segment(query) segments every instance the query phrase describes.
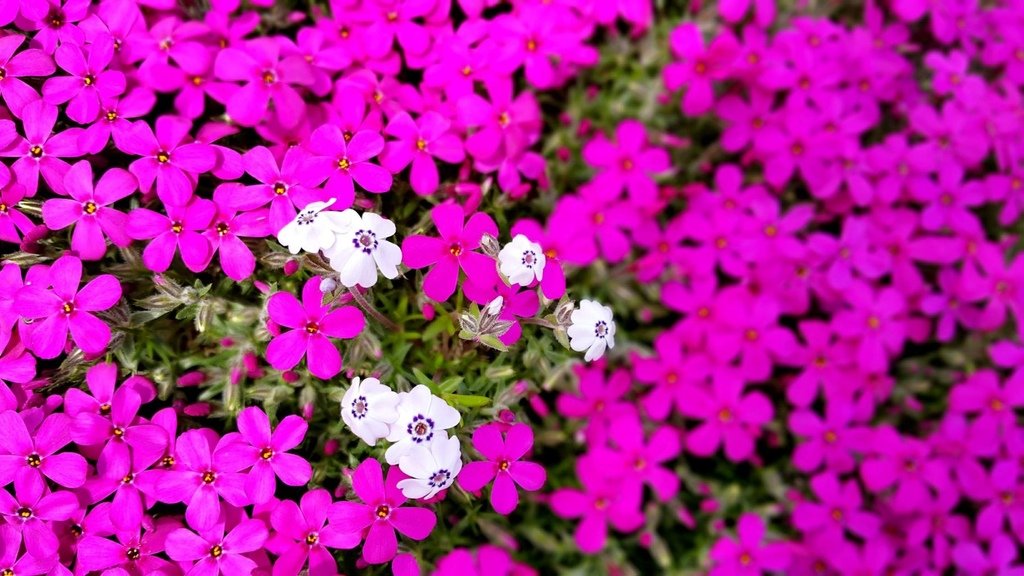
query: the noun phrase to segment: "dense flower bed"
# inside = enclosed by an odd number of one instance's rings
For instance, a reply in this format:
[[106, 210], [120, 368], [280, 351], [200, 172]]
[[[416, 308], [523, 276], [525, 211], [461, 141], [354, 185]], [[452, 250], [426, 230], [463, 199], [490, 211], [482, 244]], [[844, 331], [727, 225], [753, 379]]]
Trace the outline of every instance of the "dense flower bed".
[[641, 0], [334, 0], [325, 5], [249, 0], [0, 0], [0, 468], [0, 575], [325, 575], [363, 571], [397, 574], [704, 573], [717, 574], [1023, 574], [1024, 350], [1016, 333], [1024, 308], [1024, 262], [1019, 234], [1024, 197], [1024, 2], [955, 0], [816, 3], [732, 0], [704, 4]]

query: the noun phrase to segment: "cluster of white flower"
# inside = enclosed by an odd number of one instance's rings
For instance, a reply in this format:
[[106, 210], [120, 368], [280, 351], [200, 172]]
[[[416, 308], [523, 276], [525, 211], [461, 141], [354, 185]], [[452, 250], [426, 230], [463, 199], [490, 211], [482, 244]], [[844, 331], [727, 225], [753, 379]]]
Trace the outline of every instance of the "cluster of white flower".
[[314, 202], [305, 207], [294, 220], [282, 228], [278, 234], [278, 241], [294, 255], [301, 250], [313, 253], [323, 251], [344, 286], [350, 288], [357, 285], [366, 288], [371, 287], [377, 283], [377, 270], [387, 278], [392, 279], [398, 276], [397, 266], [402, 262], [401, 248], [387, 239], [397, 232], [394, 223], [374, 213], [367, 212], [360, 215], [350, 208], [340, 212], [325, 210], [334, 203], [332, 199], [326, 202]]
[[[570, 347], [576, 351], [586, 351], [584, 359], [588, 362], [601, 358], [607, 349], [615, 348], [614, 334], [616, 330], [611, 308], [590, 300], [581, 300], [579, 309], [572, 312], [567, 333], [570, 339]], [[529, 240], [526, 236], [520, 234], [502, 248], [498, 256], [500, 272], [512, 283], [525, 287], [530, 285], [534, 280], [542, 282], [547, 259], [541, 246]], [[488, 311], [497, 316], [504, 302], [500, 296], [488, 305]]]
[[385, 439], [394, 443], [386, 450], [385, 459], [389, 464], [398, 466], [409, 478], [400, 481], [397, 486], [407, 498], [430, 498], [451, 485], [461, 470], [462, 464], [460, 444], [456, 437], [449, 437], [446, 431], [459, 423], [461, 417], [458, 411], [436, 396], [425, 385], [418, 385], [408, 392], [397, 393], [374, 378], [355, 378], [343, 398], [341, 404], [342, 419], [356, 435], [373, 447], [378, 440]]

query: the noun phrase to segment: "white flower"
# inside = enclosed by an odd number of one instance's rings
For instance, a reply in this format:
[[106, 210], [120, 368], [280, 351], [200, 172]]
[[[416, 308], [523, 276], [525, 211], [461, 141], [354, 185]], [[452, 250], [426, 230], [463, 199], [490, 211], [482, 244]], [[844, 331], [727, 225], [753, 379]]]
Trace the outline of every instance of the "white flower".
[[406, 498], [415, 499], [427, 499], [450, 487], [461, 470], [463, 465], [459, 440], [455, 437], [447, 437], [447, 433], [439, 432], [430, 443], [417, 445], [400, 459], [399, 464], [400, 471], [411, 477], [398, 482], [397, 486]]
[[360, 216], [353, 211], [347, 211], [344, 231], [339, 231], [336, 242], [326, 253], [333, 269], [339, 272], [341, 283], [350, 288], [356, 285], [366, 288], [373, 286], [377, 281], [377, 268], [387, 278], [392, 279], [398, 276], [397, 266], [402, 262], [401, 248], [385, 239], [394, 235], [396, 230], [394, 223], [376, 214], [367, 212]]
[[492, 316], [496, 316], [501, 313], [504, 306], [504, 302], [503, 297], [499, 295], [490, 302], [484, 307], [484, 311], [488, 314]]
[[612, 316], [611, 308], [589, 300], [581, 300], [579, 309], [573, 311], [570, 318], [572, 323], [567, 332], [570, 339], [570, 347], [576, 351], [586, 351], [585, 358], [587, 362], [600, 358], [604, 353], [606, 348], [614, 348], [615, 344], [614, 337], [616, 329]]
[[511, 283], [527, 286], [536, 278], [539, 282], [543, 277], [543, 271], [546, 264], [546, 258], [540, 245], [529, 240], [526, 236], [519, 234], [514, 237], [511, 243], [505, 245], [498, 254], [499, 268], [502, 274], [506, 276]]
[[441, 398], [434, 396], [426, 386], [418, 385], [409, 392], [399, 393], [398, 418], [391, 426], [387, 440], [396, 443], [389, 447], [385, 454], [386, 461], [392, 465], [397, 464], [402, 456], [414, 447], [431, 442], [433, 438], [440, 435], [447, 436], [443, 431], [456, 426], [461, 418], [459, 412], [444, 402]]
[[387, 386], [383, 385], [375, 378], [357, 379], [353, 379], [351, 387], [347, 390], [341, 402], [341, 411], [342, 419], [352, 432], [372, 447], [377, 441], [388, 436], [390, 432], [390, 425], [398, 419], [397, 406], [399, 402], [399, 395]]
[[330, 248], [335, 242], [336, 235], [345, 222], [344, 212], [324, 211], [336, 201], [332, 198], [325, 202], [313, 202], [309, 204], [299, 212], [294, 220], [286, 225], [278, 232], [277, 237], [280, 244], [288, 248], [292, 254], [297, 254], [301, 250], [312, 253]]

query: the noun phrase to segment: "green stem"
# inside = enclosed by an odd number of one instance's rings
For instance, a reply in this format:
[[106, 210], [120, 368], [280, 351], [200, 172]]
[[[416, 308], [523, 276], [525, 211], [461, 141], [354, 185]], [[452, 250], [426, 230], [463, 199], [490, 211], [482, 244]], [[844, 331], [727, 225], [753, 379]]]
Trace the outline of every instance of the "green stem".
[[357, 287], [351, 287], [349, 291], [353, 298], [362, 310], [375, 319], [387, 329], [393, 332], [400, 332], [400, 326], [390, 319], [385, 316], [374, 307], [359, 290]]

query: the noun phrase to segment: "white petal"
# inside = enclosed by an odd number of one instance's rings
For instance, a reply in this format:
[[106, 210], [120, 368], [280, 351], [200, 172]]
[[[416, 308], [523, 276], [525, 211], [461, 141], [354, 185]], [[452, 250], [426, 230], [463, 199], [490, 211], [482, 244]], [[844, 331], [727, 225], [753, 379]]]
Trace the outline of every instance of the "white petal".
[[402, 262], [402, 253], [400, 247], [388, 241], [380, 240], [377, 250], [373, 254], [375, 260], [383, 276], [389, 279], [395, 279], [398, 275], [397, 266]]
[[369, 212], [365, 212], [362, 218], [363, 225], [373, 231], [379, 239], [389, 237], [395, 234], [396, 228], [393, 222], [384, 218], [377, 214]]
[[433, 495], [432, 490], [427, 481], [411, 478], [398, 481], [397, 486], [406, 498], [411, 499], [423, 499]]
[[414, 478], [429, 478], [438, 468], [438, 463], [429, 449], [423, 445], [410, 442], [411, 446], [406, 448], [405, 452], [397, 461], [400, 469], [407, 475]]

